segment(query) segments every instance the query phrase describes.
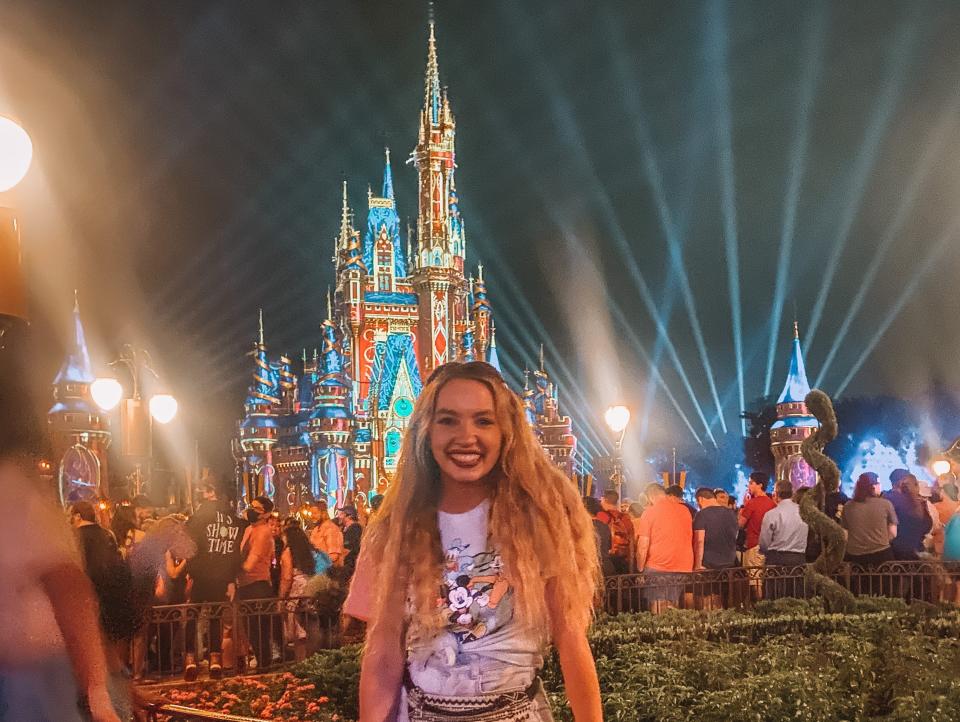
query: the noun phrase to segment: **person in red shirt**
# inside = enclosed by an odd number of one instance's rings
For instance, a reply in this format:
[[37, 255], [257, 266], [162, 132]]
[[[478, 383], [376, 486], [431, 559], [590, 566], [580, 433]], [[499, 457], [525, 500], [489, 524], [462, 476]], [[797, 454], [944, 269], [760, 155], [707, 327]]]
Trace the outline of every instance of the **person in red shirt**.
[[693, 567], [693, 521], [689, 511], [680, 499], [675, 496], [666, 494], [662, 487], [653, 484], [647, 487], [646, 493], [651, 504], [643, 511], [637, 530], [637, 567], [651, 585], [644, 596], [650, 603], [650, 611], [656, 614], [677, 605], [683, 589], [682, 583], [665, 585], [664, 582], [675, 579], [676, 573], [692, 572]]
[[[738, 525], [746, 531], [745, 551], [743, 557], [743, 566], [757, 568], [764, 566], [765, 560], [759, 549], [759, 539], [764, 515], [776, 506], [772, 498], [767, 495], [766, 491], [769, 484], [769, 475], [761, 471], [755, 471], [750, 474], [748, 482], [748, 496], [738, 515]], [[751, 580], [751, 592], [754, 599], [762, 599], [762, 584], [760, 579], [761, 573], [758, 568], [750, 572]]]

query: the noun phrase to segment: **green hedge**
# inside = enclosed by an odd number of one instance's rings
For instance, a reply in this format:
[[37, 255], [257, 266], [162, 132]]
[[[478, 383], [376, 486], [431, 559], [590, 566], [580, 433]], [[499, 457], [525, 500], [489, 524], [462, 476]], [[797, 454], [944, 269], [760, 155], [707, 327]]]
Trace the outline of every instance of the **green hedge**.
[[[596, 660], [606, 720], [655, 721], [687, 720], [897, 720], [960, 719], [960, 611], [884, 600], [860, 600], [853, 614], [828, 614], [819, 601], [782, 600], [759, 605], [753, 612], [674, 612], [656, 617], [645, 614], [600, 618], [591, 630], [590, 641]], [[360, 648], [354, 646], [320, 653], [292, 669], [294, 674], [317, 688], [345, 718], [356, 719]], [[558, 721], [573, 720], [563, 697], [562, 680], [555, 657], [544, 668], [544, 680]]]

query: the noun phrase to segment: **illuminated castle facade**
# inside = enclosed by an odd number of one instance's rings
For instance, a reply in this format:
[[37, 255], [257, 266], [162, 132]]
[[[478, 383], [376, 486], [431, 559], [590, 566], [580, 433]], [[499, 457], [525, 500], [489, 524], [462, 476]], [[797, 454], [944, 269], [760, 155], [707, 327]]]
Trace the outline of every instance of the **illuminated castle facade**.
[[819, 424], [806, 407], [805, 399], [810, 390], [800, 343], [798, 326], [795, 321], [790, 365], [785, 385], [777, 401], [777, 419], [771, 426], [771, 449], [775, 459], [775, 481], [790, 480], [794, 488], [815, 485], [817, 477], [815, 472], [800, 455], [800, 447], [803, 441], [815, 432]]
[[[263, 492], [273, 497], [282, 510], [296, 508], [307, 498], [326, 499], [330, 506], [353, 502], [359, 494], [382, 493], [395, 472], [402, 438], [417, 398], [432, 370], [450, 361], [484, 360], [498, 368], [493, 312], [480, 265], [477, 278], [467, 277], [465, 224], [460, 212], [455, 180], [455, 122], [445, 88], [441, 89], [434, 32], [431, 22], [424, 93], [417, 143], [409, 159], [417, 170], [419, 203], [415, 241], [409, 228], [404, 243], [395, 198], [389, 150], [379, 196], [368, 191], [366, 227], [356, 229], [344, 182], [339, 232], [334, 247], [335, 291], [328, 299], [327, 319], [321, 324], [322, 350], [302, 359], [303, 373], [297, 376], [288, 357], [269, 358], [262, 326], [253, 351], [256, 367], [233, 451], [242, 477], [242, 494], [248, 499]], [[542, 358], [534, 389], [523, 392], [530, 405], [530, 420], [552, 458], [572, 475], [576, 445], [569, 418], [559, 415], [556, 389], [543, 370]]]

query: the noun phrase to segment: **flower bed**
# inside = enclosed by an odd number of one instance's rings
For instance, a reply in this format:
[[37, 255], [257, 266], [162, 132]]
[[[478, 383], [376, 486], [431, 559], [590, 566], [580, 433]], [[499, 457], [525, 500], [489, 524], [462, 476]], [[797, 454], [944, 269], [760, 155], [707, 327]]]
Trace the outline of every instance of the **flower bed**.
[[176, 704], [206, 711], [265, 719], [284, 720], [290, 722], [338, 722], [344, 719], [343, 715], [331, 706], [329, 698], [317, 693], [315, 685], [287, 671], [281, 674], [257, 677], [245, 677], [199, 683], [165, 691], [161, 696]]
[[[885, 600], [862, 600], [853, 614], [828, 614], [819, 601], [783, 600], [761, 605], [752, 612], [676, 612], [656, 617], [647, 614], [601, 618], [590, 633], [602, 690], [605, 719], [634, 721], [791, 719], [796, 720], [855, 720], [960, 719], [960, 611]], [[360, 647], [355, 645], [319, 653], [281, 675], [260, 679], [232, 680], [176, 690], [167, 697], [182, 704], [262, 718], [320, 722], [356, 720]], [[562, 680], [555, 657], [544, 669], [544, 680], [558, 722], [573, 720], [563, 696]]]

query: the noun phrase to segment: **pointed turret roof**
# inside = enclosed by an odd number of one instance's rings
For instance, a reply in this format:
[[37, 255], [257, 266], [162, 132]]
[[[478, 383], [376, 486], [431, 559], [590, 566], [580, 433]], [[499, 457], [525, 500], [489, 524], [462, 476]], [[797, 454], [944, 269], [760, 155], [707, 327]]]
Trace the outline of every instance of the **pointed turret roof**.
[[502, 369], [499, 360], [496, 343], [496, 333], [495, 324], [491, 322], [490, 342], [489, 342], [487, 362], [495, 368], [502, 374]]
[[85, 334], [80, 315], [79, 304], [76, 292], [73, 313], [73, 322], [72, 337], [68, 348], [67, 355], [55, 379], [53, 384], [70, 383], [91, 383], [95, 380], [85, 339]]
[[390, 156], [390, 152], [389, 148], [385, 148], [385, 163], [382, 190], [382, 197], [390, 200], [394, 200], [394, 194]]
[[802, 403], [810, 391], [810, 387], [807, 378], [803, 356], [800, 342], [798, 324], [794, 321], [794, 334], [791, 358], [789, 370], [785, 385], [776, 403]]

